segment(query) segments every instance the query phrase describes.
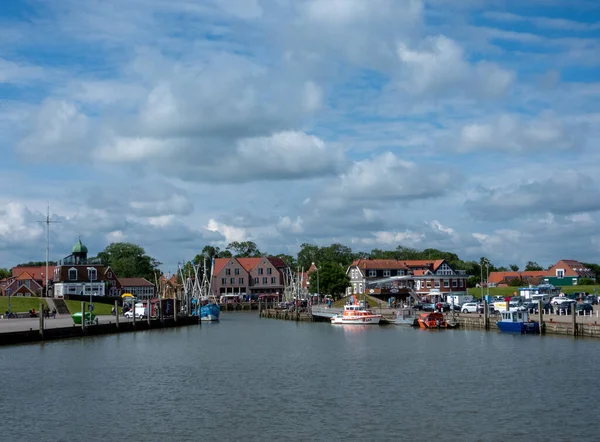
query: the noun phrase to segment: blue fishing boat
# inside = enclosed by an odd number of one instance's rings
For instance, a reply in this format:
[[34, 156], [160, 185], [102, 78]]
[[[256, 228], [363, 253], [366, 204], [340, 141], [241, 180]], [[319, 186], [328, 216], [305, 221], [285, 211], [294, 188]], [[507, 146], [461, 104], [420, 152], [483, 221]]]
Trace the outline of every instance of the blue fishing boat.
[[208, 304], [201, 306], [200, 311], [200, 321], [219, 321], [220, 313], [220, 305], [213, 302], [208, 303]]
[[535, 333], [539, 333], [539, 323], [531, 320], [527, 311], [508, 310], [501, 313], [501, 320], [497, 322], [499, 330], [503, 332], [512, 332], [526, 334]]

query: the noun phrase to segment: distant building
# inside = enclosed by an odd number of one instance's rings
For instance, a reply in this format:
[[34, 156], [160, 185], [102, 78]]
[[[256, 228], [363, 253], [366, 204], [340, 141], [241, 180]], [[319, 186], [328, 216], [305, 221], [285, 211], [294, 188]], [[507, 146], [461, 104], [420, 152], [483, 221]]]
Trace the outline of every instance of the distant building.
[[[54, 269], [53, 285], [54, 287], [54, 297], [59, 298], [63, 298], [68, 295], [105, 296], [111, 292], [106, 288], [114, 278], [112, 271], [101, 263], [98, 258], [87, 258], [88, 248], [79, 240], [72, 249], [72, 254], [59, 261]], [[109, 273], [113, 278], [107, 278]]]
[[36, 297], [43, 296], [43, 288], [40, 282], [39, 282], [30, 274], [26, 271], [23, 271], [16, 277], [3, 278], [0, 282], [0, 296], [13, 296]]
[[139, 299], [153, 299], [156, 295], [156, 289], [154, 284], [144, 278], [117, 278], [120, 284], [121, 294], [128, 293], [133, 295]]
[[48, 267], [48, 275], [45, 275], [46, 271], [46, 266], [16, 266], [11, 269], [11, 278], [14, 280], [24, 274], [28, 275], [36, 284], [30, 283], [30, 285], [38, 285], [42, 287], [42, 290], [34, 296], [44, 296], [46, 292], [46, 284], [49, 284], [48, 291], [49, 289], [49, 296], [52, 296], [52, 277], [55, 266], [50, 264]]
[[593, 279], [597, 278], [592, 270], [586, 267], [579, 261], [568, 259], [564, 259], [559, 261], [545, 272], [545, 282], [557, 286], [573, 286], [578, 285], [580, 279], [584, 278]]
[[214, 268], [211, 285], [212, 294], [216, 297], [227, 295], [273, 294], [277, 293], [282, 294], [286, 284], [286, 274], [288, 267], [282, 259], [273, 257], [257, 257], [255, 258], [215, 258]]

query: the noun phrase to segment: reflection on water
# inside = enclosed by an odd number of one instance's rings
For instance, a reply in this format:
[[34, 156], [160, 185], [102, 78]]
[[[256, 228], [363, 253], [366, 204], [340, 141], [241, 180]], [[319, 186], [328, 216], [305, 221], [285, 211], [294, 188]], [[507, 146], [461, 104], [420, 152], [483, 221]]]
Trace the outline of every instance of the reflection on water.
[[[596, 367], [600, 365], [599, 341], [457, 330], [421, 330], [400, 326], [333, 326], [327, 323], [300, 323], [258, 318], [255, 312], [223, 313], [221, 323], [170, 330], [146, 332], [0, 349], [0, 370], [5, 380], [0, 407], [2, 440], [19, 441], [123, 440], [148, 442], [233, 440], [254, 441], [281, 440], [418, 440], [425, 438], [443, 441], [498, 440], [597, 440], [595, 409]], [[556, 416], [568, 416], [558, 425]]]

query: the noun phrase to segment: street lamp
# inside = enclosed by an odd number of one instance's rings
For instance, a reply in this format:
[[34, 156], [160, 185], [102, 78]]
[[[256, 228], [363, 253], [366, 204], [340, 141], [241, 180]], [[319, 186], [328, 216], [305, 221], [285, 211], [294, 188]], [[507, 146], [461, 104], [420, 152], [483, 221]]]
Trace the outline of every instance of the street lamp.
[[489, 262], [486, 261], [486, 268], [487, 272], [486, 281], [486, 288], [488, 299], [489, 297]]

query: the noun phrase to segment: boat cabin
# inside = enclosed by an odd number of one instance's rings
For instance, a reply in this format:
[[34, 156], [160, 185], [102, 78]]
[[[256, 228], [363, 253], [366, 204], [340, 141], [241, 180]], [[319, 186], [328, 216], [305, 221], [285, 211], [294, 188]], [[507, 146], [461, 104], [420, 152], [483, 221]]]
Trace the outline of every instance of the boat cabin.
[[529, 322], [529, 313], [526, 311], [503, 311], [501, 314], [502, 318], [502, 322]]

